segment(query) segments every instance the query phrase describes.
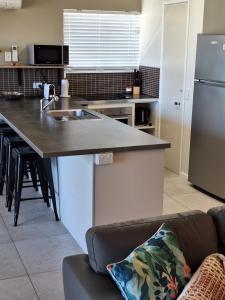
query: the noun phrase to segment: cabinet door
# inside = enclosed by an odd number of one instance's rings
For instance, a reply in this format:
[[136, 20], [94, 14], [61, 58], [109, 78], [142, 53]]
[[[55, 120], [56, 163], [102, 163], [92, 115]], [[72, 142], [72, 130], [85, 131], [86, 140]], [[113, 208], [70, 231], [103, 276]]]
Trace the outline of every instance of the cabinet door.
[[160, 134], [161, 138], [171, 143], [171, 148], [166, 151], [166, 167], [170, 170], [178, 174], [180, 173], [181, 150], [182, 115], [184, 78], [185, 68], [186, 40], [187, 18], [188, 4], [186, 3], [178, 3], [172, 4], [165, 5], [164, 24], [164, 38], [163, 59], [162, 74], [161, 97], [162, 101], [161, 108], [161, 125]]

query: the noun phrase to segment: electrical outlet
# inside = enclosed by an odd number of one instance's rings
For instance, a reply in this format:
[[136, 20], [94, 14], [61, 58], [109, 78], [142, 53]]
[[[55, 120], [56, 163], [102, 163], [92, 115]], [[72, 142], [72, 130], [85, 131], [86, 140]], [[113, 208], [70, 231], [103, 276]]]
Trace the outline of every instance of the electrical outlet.
[[42, 82], [33, 82], [33, 89], [38, 89], [42, 87]]
[[97, 154], [95, 156], [95, 165], [106, 165], [113, 164], [113, 153], [111, 152], [107, 153], [103, 153]]
[[11, 52], [7, 51], [5, 51], [5, 62], [11, 62], [12, 61], [12, 57]]

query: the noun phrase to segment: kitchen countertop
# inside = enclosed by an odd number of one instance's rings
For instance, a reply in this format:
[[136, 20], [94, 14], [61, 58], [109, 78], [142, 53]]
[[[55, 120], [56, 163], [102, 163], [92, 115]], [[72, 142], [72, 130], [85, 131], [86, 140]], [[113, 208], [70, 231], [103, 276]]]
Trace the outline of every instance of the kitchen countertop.
[[[102, 118], [99, 120], [76, 120], [64, 122], [55, 120], [44, 112], [39, 112], [40, 106], [39, 99], [31, 98], [26, 98], [16, 101], [0, 101], [0, 116], [42, 157], [49, 157], [66, 156], [92, 154], [103, 152], [113, 152], [137, 150], [158, 149], [170, 148], [170, 144], [155, 137], [123, 124], [108, 117], [95, 113], [93, 113]], [[49, 110], [70, 109], [81, 108], [79, 98], [74, 97], [71, 99], [62, 99], [50, 106]]]

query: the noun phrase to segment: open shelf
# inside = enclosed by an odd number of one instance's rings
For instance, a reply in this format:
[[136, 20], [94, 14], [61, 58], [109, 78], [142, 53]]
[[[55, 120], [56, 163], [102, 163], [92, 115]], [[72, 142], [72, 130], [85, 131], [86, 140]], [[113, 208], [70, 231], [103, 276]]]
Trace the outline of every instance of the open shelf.
[[141, 99], [129, 99], [128, 102], [138, 104], [149, 104], [157, 102], [159, 102], [159, 99], [157, 98], [152, 98], [151, 97], [144, 99], [145, 98]]
[[153, 129], [151, 130], [155, 129], [155, 126], [141, 125], [139, 126], [135, 126], [135, 128], [139, 130], [142, 130]]

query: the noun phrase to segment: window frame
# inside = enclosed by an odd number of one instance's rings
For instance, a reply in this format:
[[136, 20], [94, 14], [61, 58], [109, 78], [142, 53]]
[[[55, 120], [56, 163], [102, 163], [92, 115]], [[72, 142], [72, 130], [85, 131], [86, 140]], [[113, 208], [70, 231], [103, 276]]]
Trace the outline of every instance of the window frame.
[[[113, 68], [115, 67], [86, 67], [66, 66], [65, 71], [67, 73], [115, 73], [113, 72], [122, 73], [132, 73], [134, 70], [139, 68], [140, 62], [140, 54], [141, 46], [140, 48], [141, 35], [141, 31], [139, 33], [139, 40], [138, 61], [137, 66], [124, 67], [124, 66]], [[63, 40], [65, 45], [65, 13], [76, 13], [97, 14], [117, 14], [132, 15], [136, 15], [141, 16], [141, 13], [136, 11], [115, 11], [95, 10], [86, 10], [68, 9], [64, 9], [63, 12]], [[139, 30], [141, 30], [141, 19], [140, 20]]]

